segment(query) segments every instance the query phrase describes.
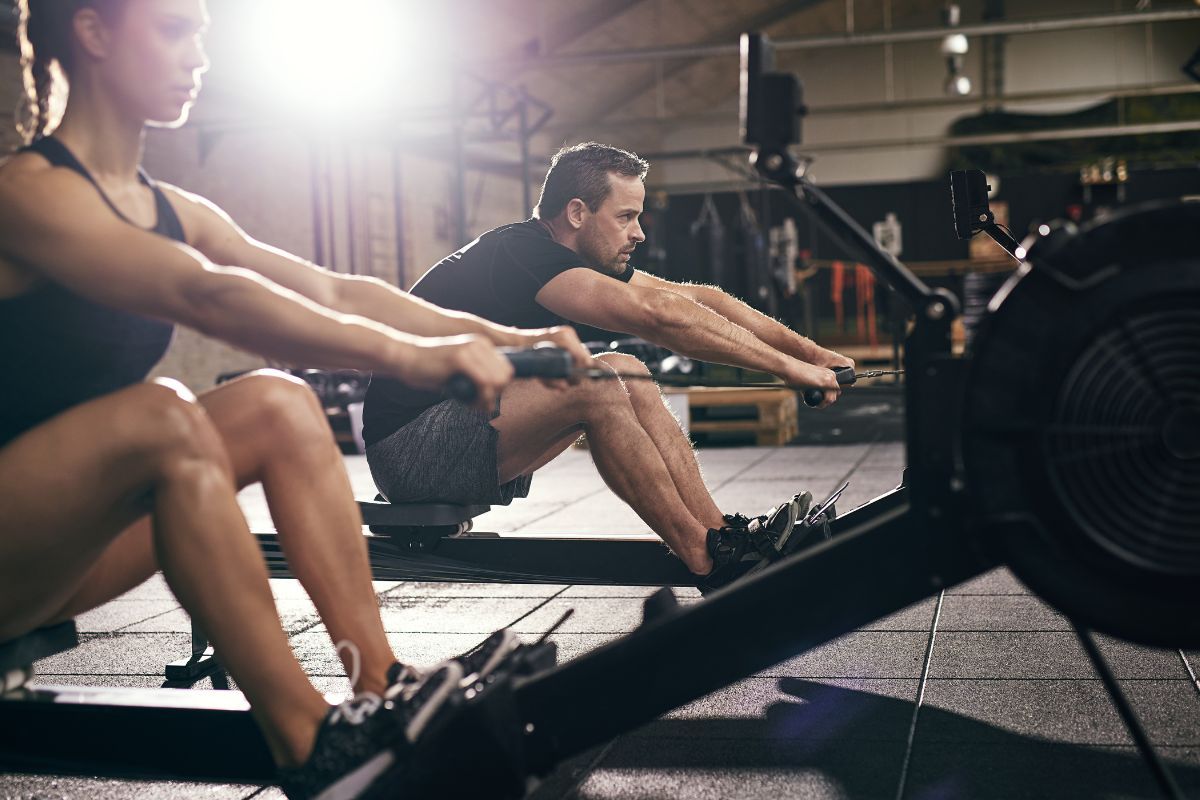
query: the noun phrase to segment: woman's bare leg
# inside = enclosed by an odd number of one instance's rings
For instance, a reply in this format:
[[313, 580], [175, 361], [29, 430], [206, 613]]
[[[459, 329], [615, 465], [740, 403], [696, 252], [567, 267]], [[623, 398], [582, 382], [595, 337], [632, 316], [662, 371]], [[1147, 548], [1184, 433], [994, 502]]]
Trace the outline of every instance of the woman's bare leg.
[[[80, 609], [75, 600], [109, 600], [157, 560], [178, 599], [208, 632], [228, 668], [248, 698], [274, 757], [280, 764], [296, 764], [307, 758], [317, 728], [328, 707], [300, 668], [279, 625], [263, 559], [237, 505], [233, 476], [221, 439], [207, 417], [181, 385], [157, 383], [130, 388], [77, 407], [24, 434], [0, 451], [0, 581], [7, 589], [0, 596], [0, 640], [16, 636]], [[153, 528], [136, 524], [151, 510]]]
[[[221, 386], [203, 394], [200, 400], [225, 442], [239, 485], [261, 482], [290, 569], [310, 595], [333, 641], [352, 641], [361, 655], [361, 676], [355, 690], [382, 693], [387, 670], [396, 660], [385, 635], [376, 598], [371, 585], [371, 572], [361, 519], [344, 465], [324, 413], [307, 384], [280, 372], [264, 371]], [[349, 674], [351, 654], [341, 652]]]

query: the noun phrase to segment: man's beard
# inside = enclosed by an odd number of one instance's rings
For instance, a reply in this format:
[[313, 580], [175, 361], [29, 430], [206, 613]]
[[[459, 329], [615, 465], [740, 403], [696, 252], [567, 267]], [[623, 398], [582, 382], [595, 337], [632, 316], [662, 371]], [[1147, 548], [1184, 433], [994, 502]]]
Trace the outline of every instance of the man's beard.
[[584, 258], [586, 265], [606, 273], [616, 275], [624, 272], [624, 265], [620, 258], [620, 252], [609, 258], [605, 257], [603, 244], [592, 237], [588, 236], [579, 240], [580, 255]]

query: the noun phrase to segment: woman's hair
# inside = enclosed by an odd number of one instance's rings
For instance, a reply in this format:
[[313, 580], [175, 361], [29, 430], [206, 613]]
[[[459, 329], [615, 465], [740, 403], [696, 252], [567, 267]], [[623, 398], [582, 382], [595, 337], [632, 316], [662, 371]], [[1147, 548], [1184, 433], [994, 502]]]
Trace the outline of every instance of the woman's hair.
[[552, 219], [562, 212], [571, 199], [579, 198], [595, 213], [611, 191], [610, 173], [644, 180], [649, 167], [649, 163], [629, 151], [591, 141], [560, 149], [552, 158], [550, 168], [545, 178], [538, 203], [534, 210], [534, 217], [546, 220]]
[[72, 27], [75, 14], [83, 7], [94, 7], [103, 14], [112, 11], [121, 0], [17, 0], [18, 18], [18, 35], [24, 90], [23, 106], [17, 114], [17, 130], [27, 143], [45, 136], [57, 125], [64, 105], [69, 74], [72, 70]]

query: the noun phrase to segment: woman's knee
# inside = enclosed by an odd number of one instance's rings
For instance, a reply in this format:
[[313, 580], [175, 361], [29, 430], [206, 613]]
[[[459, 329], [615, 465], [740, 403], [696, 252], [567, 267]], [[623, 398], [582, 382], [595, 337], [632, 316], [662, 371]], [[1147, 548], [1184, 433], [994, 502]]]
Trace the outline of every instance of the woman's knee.
[[221, 439], [204, 410], [197, 402], [194, 394], [180, 383], [169, 379], [157, 379], [128, 390], [113, 421], [116, 426], [127, 428], [132, 433], [128, 438], [141, 456], [161, 466], [175, 459], [205, 460], [224, 467], [227, 461]]

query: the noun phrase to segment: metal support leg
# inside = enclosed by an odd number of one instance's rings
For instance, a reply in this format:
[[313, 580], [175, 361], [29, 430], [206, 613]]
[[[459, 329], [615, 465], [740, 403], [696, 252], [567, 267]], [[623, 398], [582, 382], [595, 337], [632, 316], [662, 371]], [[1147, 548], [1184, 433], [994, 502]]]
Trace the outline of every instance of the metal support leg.
[[219, 683], [218, 677], [223, 678], [223, 669], [217, 659], [213, 648], [209, 645], [207, 636], [196, 621], [191, 619], [191, 656], [168, 663], [165, 668], [165, 680], [171, 684], [192, 684], [206, 677], [214, 676], [214, 685]]
[[1076, 633], [1084, 649], [1091, 661], [1148, 768], [1152, 773], [1164, 797], [1170, 800], [1184, 800], [1184, 796], [1174, 779], [1158, 755], [1126, 696], [1113, 675], [1090, 630], [1072, 622]]
[[754, 577], [717, 592], [700, 603], [659, 618], [651, 618], [632, 634], [516, 686], [516, 698], [525, 733], [528, 765], [534, 773], [545, 772], [556, 763], [788, 657], [828, 641], [930, 595], [939, 585], [958, 582], [991, 566], [980, 564], [962, 574], [945, 575], [930, 561], [929, 534], [905, 505], [844, 532], [829, 542], [782, 561]]

